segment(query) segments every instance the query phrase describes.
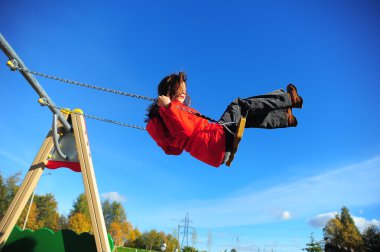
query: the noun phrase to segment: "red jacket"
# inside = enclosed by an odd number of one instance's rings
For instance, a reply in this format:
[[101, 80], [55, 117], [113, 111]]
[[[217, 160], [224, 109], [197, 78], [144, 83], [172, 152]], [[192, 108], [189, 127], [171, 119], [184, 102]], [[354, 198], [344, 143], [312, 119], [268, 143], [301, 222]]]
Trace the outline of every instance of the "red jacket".
[[151, 137], [155, 140], [158, 145], [164, 150], [166, 154], [177, 155], [181, 154], [183, 150], [187, 151], [194, 157], [212, 166], [216, 167], [220, 166], [225, 154], [225, 133], [223, 127], [219, 124], [210, 122], [189, 112], [190, 111], [197, 113], [197, 111], [184, 105], [177, 101], [172, 101], [167, 108], [161, 107], [159, 109], [159, 113], [161, 117], [154, 118], [149, 120], [146, 128]]

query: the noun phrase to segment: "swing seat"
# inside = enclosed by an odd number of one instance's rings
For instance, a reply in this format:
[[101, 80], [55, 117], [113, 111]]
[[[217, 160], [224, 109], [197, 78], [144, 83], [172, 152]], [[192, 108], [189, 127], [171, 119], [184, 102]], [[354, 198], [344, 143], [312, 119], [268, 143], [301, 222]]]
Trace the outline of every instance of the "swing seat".
[[227, 166], [231, 166], [231, 164], [237, 151], [238, 147], [243, 135], [246, 123], [246, 118], [242, 117], [239, 121], [237, 127], [237, 131], [234, 138], [233, 144], [233, 148], [230, 156], [226, 163]]

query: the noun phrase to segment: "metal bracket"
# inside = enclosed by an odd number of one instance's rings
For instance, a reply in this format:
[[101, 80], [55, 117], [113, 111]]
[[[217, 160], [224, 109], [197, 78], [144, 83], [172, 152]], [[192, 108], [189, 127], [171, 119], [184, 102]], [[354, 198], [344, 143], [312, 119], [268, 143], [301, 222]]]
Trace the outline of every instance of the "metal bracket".
[[74, 132], [72, 131], [66, 131], [62, 126], [58, 132], [58, 116], [54, 115], [53, 119], [52, 132], [53, 143], [55, 148], [54, 148], [49, 156], [49, 160], [55, 161], [70, 162], [79, 162], [78, 154], [76, 146]]
[[12, 71], [16, 71], [18, 68], [18, 63], [16, 59], [11, 60], [7, 61], [7, 65], [10, 69]]
[[59, 136], [57, 132], [57, 126], [58, 116], [55, 114], [53, 114], [53, 119], [52, 128], [53, 138], [54, 146], [57, 152], [57, 153], [61, 159], [65, 160], [69, 160], [69, 157], [63, 153], [60, 147], [58, 142]]

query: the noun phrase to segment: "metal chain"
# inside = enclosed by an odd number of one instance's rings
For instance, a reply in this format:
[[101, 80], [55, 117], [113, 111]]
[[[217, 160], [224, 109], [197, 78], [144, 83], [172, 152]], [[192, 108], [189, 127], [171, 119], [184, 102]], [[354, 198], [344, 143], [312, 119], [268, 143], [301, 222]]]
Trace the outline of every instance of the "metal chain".
[[109, 123], [115, 124], [116, 125], [128, 127], [136, 129], [145, 130], [147, 129], [144, 127], [139, 126], [125, 123], [108, 119], [94, 116], [92, 115], [84, 114], [82, 115], [88, 118], [104, 122]]
[[135, 129], [146, 130], [146, 128], [139, 126], [125, 123], [117, 121], [104, 118], [95, 116], [93, 115], [83, 113], [74, 111], [54, 105], [47, 103], [46, 100], [42, 99], [43, 103], [42, 101], [41, 105], [46, 106], [52, 107], [61, 111], [69, 111], [69, 113], [75, 114], [82, 115], [87, 118], [100, 121], [117, 125], [122, 126], [133, 128]]
[[219, 123], [219, 122], [211, 118], [194, 111], [189, 109], [190, 108], [186, 108], [181, 106], [177, 106], [177, 108], [189, 113], [190, 113], [198, 117], [200, 117], [215, 123]]
[[102, 91], [120, 95], [142, 99], [150, 101], [156, 101], [157, 99], [149, 97], [126, 92], [102, 87], [84, 83], [76, 81], [66, 79], [46, 74], [19, 67], [19, 66], [16, 65], [12, 67], [22, 72], [25, 72], [38, 76], [66, 83], [83, 87], [94, 89], [100, 91]]
[[[28, 69], [22, 68], [16, 64], [12, 66], [12, 69], [16, 69], [22, 72], [26, 72], [34, 75], [70, 84], [97, 90], [130, 97], [152, 101], [156, 101], [158, 99], [149, 97], [126, 92], [98, 86], [93, 85], [71, 80], [66, 79], [54, 76], [39, 72], [33, 71]], [[143, 127], [116, 121], [91, 115], [85, 114], [83, 112], [83, 116], [92, 119], [100, 121], [128, 127], [143, 130], [147, 129]], [[177, 107], [182, 110], [190, 113], [196, 116], [203, 118], [212, 122], [217, 123], [223, 126], [229, 132], [234, 135], [234, 133], [229, 130], [225, 125], [230, 123], [221, 123], [211, 118], [183, 107], [179, 106]], [[55, 108], [60, 110], [64, 108], [62, 108], [45, 103], [47, 105]], [[71, 111], [71, 113], [78, 114], [82, 113], [78, 113]]]

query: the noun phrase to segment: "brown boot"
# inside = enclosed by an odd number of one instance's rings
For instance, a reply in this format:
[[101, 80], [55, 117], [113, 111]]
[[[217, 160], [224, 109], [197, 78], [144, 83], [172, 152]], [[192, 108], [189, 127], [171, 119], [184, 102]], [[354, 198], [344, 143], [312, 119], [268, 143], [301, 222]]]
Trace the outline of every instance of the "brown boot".
[[292, 113], [292, 109], [291, 108], [287, 108], [286, 112], [288, 121], [288, 125], [286, 126], [291, 127], [296, 127], [298, 123], [297, 120]]
[[289, 84], [287, 87], [287, 92], [291, 99], [293, 109], [294, 108], [302, 108], [303, 104], [303, 100], [302, 97], [298, 95], [296, 87], [292, 84]]

